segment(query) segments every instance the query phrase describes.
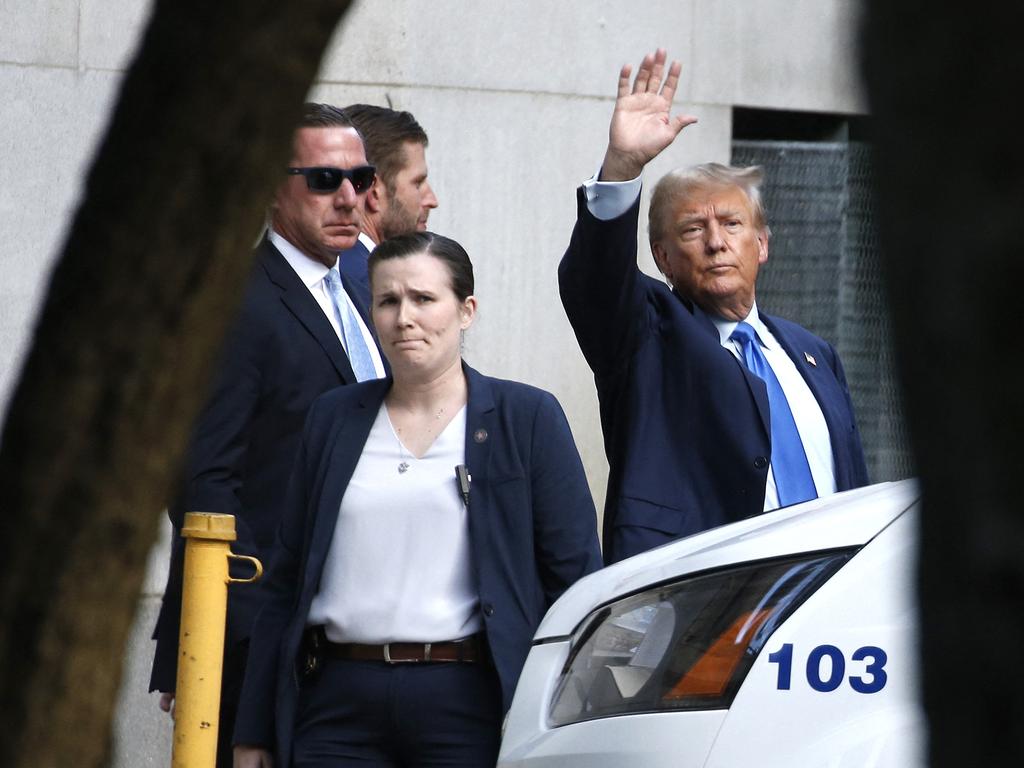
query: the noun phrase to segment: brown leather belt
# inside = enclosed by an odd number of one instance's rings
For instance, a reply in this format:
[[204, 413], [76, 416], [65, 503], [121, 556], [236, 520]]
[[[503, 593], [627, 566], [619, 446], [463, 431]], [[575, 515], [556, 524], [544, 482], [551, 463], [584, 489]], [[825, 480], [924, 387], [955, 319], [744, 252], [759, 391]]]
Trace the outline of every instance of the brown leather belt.
[[369, 645], [350, 643], [339, 644], [325, 641], [322, 648], [325, 655], [335, 659], [373, 661], [379, 661], [391, 664], [398, 663], [437, 662], [479, 662], [483, 657], [483, 647], [480, 635], [475, 635], [463, 639], [431, 643], [398, 642], [381, 645]]

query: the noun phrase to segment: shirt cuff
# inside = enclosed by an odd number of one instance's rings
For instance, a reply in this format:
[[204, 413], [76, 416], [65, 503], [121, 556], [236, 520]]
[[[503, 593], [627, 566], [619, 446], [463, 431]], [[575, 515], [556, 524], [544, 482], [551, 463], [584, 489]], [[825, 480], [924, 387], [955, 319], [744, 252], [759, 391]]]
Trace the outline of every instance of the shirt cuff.
[[589, 212], [596, 218], [600, 220], [610, 220], [618, 217], [628, 211], [640, 196], [641, 186], [641, 177], [626, 181], [598, 181], [599, 172], [583, 184]]

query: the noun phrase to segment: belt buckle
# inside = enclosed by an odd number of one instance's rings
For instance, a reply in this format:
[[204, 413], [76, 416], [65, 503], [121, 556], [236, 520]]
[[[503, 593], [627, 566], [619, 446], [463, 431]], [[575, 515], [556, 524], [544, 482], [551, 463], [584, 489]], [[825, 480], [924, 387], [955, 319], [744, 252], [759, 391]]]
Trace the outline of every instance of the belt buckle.
[[[383, 647], [384, 660], [386, 664], [414, 663], [421, 660], [418, 659], [393, 659], [390, 654], [390, 647], [391, 643], [385, 643]], [[423, 643], [424, 655], [422, 661], [427, 662], [431, 662], [431, 643]]]

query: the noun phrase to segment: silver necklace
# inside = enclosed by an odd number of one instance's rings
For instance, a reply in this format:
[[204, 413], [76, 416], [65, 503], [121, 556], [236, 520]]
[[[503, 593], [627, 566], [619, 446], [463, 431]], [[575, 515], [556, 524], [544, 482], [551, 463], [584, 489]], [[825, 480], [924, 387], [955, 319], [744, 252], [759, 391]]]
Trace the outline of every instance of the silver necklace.
[[[406, 454], [401, 438], [401, 429], [395, 426], [394, 431], [398, 445], [400, 461], [397, 468], [399, 474], [405, 474], [410, 468], [410, 464], [405, 460]], [[445, 411], [445, 407], [440, 407], [434, 416], [434, 420], [440, 420]]]
[[396, 438], [399, 448], [399, 454], [400, 462], [397, 467], [399, 474], [404, 474], [410, 468], [410, 464], [405, 459], [405, 450], [400, 438], [400, 434], [396, 429]]

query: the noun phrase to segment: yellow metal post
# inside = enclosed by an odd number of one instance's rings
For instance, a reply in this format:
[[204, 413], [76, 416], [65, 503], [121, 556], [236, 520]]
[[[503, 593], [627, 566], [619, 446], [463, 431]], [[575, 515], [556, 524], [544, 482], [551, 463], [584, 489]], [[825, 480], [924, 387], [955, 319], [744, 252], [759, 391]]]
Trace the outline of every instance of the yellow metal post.
[[[185, 552], [182, 607], [175, 699], [172, 768], [215, 768], [228, 584], [254, 582], [262, 573], [262, 566], [255, 558], [231, 554], [228, 543], [236, 539], [234, 516], [193, 512], [186, 514], [181, 535], [187, 539]], [[247, 560], [255, 567], [255, 576], [249, 580], [230, 579], [229, 559]]]

